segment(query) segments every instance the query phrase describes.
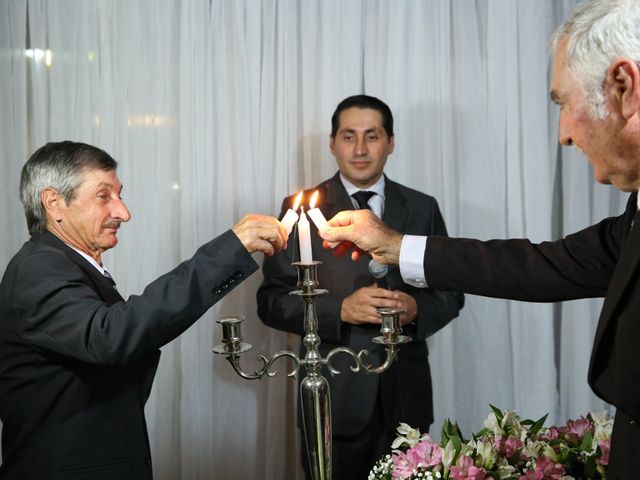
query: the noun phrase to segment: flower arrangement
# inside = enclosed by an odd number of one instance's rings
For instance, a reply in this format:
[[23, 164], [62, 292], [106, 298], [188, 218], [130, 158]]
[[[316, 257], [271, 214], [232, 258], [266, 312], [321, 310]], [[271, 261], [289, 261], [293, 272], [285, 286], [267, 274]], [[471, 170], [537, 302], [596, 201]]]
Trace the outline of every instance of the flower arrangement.
[[559, 427], [544, 427], [546, 415], [537, 421], [521, 420], [515, 411], [503, 410], [491, 406], [492, 411], [483, 423], [485, 427], [467, 440], [463, 436], [457, 424], [445, 421], [442, 430], [442, 439], [440, 443], [434, 442], [428, 434], [423, 434], [406, 424], [401, 424], [397, 430], [399, 435], [391, 446], [393, 452], [380, 459], [369, 473], [368, 480], [602, 480], [606, 479], [606, 466], [608, 462], [610, 439], [613, 421], [606, 412], [589, 414], [576, 420], [569, 420], [566, 425]]

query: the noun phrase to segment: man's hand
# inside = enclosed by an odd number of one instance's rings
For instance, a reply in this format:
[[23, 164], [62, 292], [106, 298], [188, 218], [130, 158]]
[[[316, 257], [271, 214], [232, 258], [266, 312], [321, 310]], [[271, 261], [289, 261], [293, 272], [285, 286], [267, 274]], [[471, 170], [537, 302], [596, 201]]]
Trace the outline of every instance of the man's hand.
[[382, 264], [399, 264], [400, 249], [403, 235], [389, 228], [369, 210], [358, 210], [354, 211], [342, 211], [335, 215], [329, 222], [330, 227], [319, 232], [324, 241], [323, 243], [326, 249], [331, 242], [343, 242], [332, 250], [335, 256], [341, 256], [351, 249], [356, 246], [351, 256], [354, 261], [359, 259], [366, 252], [370, 253], [374, 260]]
[[418, 310], [417, 307], [417, 303], [414, 297], [405, 292], [397, 290], [393, 292], [399, 295], [400, 308], [404, 309], [406, 311], [400, 315], [400, 322], [403, 327], [415, 320], [417, 317]]
[[379, 288], [374, 283], [372, 286], [360, 288], [352, 294], [343, 300], [341, 308], [341, 321], [352, 324], [380, 324], [382, 316], [376, 311], [377, 307], [397, 308], [401, 307], [400, 297], [399, 292], [393, 292], [386, 289]]
[[248, 214], [239, 222], [232, 229], [249, 253], [260, 251], [271, 257], [277, 251], [286, 248], [287, 240], [287, 236], [285, 228], [276, 218], [270, 216], [254, 214]]

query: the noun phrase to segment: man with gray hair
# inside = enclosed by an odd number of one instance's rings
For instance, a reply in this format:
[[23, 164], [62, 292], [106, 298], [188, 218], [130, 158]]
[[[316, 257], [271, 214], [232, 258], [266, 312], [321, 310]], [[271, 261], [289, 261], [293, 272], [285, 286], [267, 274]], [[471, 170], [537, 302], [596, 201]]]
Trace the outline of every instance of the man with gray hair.
[[[357, 258], [365, 251], [370, 252], [379, 263], [398, 264], [406, 282], [425, 282], [435, 289], [454, 290], [480, 295], [528, 301], [551, 302], [591, 297], [605, 297], [594, 341], [588, 377], [589, 384], [598, 396], [616, 407], [607, 479], [634, 480], [640, 477], [640, 325], [640, 223], [638, 197], [640, 182], [640, 2], [636, 0], [594, 0], [578, 5], [571, 17], [558, 29], [552, 40], [553, 64], [550, 98], [560, 106], [559, 140], [563, 145], [576, 147], [588, 157], [597, 181], [631, 193], [625, 212], [557, 241], [534, 244], [525, 239], [483, 241], [432, 236], [414, 237], [395, 232], [367, 211], [340, 212], [329, 223], [334, 227], [320, 233], [325, 240], [353, 242], [358, 248], [351, 256]], [[337, 247], [337, 254], [345, 253], [347, 244]]]
[[100, 254], [116, 245], [118, 228], [132, 217], [121, 197], [122, 186], [116, 174], [117, 162], [105, 152], [93, 146], [68, 141], [48, 144], [36, 151], [22, 169], [20, 192], [31, 237], [10, 262], [0, 284], [0, 419], [3, 425], [1, 479], [132, 479], [152, 479], [151, 459], [144, 410], [159, 359], [159, 348], [177, 337], [258, 267], [250, 253], [259, 251], [269, 255], [286, 246], [285, 228], [273, 217], [249, 214], [234, 227], [196, 250], [194, 256], [147, 286], [143, 293], [123, 300], [102, 263]]

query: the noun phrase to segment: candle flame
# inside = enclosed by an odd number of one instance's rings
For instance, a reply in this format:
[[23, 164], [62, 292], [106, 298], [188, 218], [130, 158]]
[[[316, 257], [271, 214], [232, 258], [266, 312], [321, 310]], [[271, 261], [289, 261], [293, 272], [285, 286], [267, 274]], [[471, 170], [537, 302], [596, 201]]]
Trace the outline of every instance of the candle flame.
[[312, 196], [310, 201], [309, 203], [309, 207], [311, 208], [315, 208], [318, 196], [318, 191], [316, 190]]
[[294, 203], [293, 207], [293, 211], [297, 211], [299, 207], [302, 200], [303, 192], [302, 190], [296, 197]]

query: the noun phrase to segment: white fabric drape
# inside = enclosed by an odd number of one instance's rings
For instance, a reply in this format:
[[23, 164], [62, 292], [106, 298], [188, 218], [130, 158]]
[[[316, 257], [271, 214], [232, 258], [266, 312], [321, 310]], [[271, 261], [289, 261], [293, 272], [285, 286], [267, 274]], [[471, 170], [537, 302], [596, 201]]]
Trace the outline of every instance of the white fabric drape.
[[[0, 0], [0, 225], [0, 266], [2, 270], [27, 236], [17, 190], [21, 166], [35, 149], [47, 141], [69, 139], [100, 145], [120, 162], [119, 174], [133, 218], [121, 231], [119, 246], [104, 257], [107, 266], [125, 294], [140, 293], [146, 284], [192, 254], [199, 245], [230, 227], [247, 212], [277, 214], [282, 197], [334, 174], [336, 166], [327, 149], [331, 114], [341, 98], [358, 93], [377, 95], [389, 104], [396, 118], [396, 149], [386, 168], [391, 178], [437, 197], [451, 235], [483, 238], [528, 237], [536, 241], [554, 239], [621, 211], [626, 198], [612, 189], [596, 185], [585, 159], [556, 145], [557, 110], [548, 102], [548, 37], [573, 8], [576, 0], [348, 0], [113, 0]], [[156, 479], [300, 478], [294, 411], [296, 388], [284, 375], [254, 383], [240, 379], [222, 358], [212, 356], [211, 347], [220, 341], [214, 320], [226, 314], [246, 314], [244, 337], [255, 349], [242, 363], [249, 369], [256, 355], [297, 348], [300, 340], [262, 326], [255, 313], [255, 292], [262, 276], [257, 273], [211, 310], [181, 337], [165, 347], [147, 412]], [[479, 429], [490, 404], [517, 410], [525, 417], [538, 417], [547, 412], [554, 423], [607, 406], [593, 395], [586, 384], [587, 365], [601, 300], [577, 301], [559, 305], [529, 304], [469, 296], [460, 317], [429, 340], [435, 395], [435, 437], [444, 418], [456, 419], [465, 433]]]

